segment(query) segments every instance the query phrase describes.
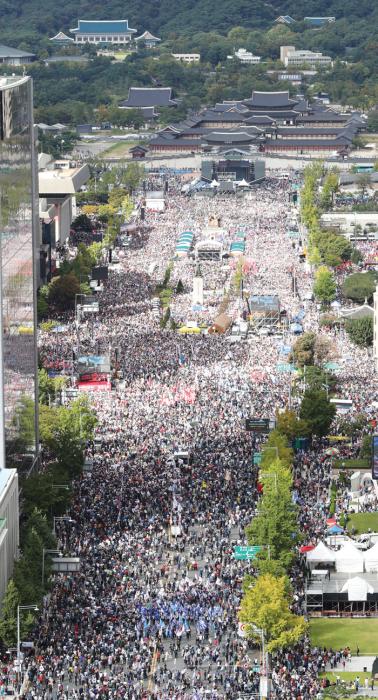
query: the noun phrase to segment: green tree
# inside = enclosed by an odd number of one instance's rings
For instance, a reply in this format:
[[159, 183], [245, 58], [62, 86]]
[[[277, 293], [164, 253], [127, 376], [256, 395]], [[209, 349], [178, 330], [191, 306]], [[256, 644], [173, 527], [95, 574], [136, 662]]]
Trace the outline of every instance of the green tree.
[[81, 293], [79, 280], [73, 272], [67, 274], [60, 277], [53, 278], [49, 287], [49, 295], [48, 300], [50, 304], [59, 310], [64, 311], [74, 308], [76, 295]]
[[308, 389], [304, 394], [301, 405], [300, 412], [300, 418], [307, 422], [310, 428], [311, 434], [322, 437], [328, 434], [331, 425], [336, 413], [336, 409], [334, 405], [330, 403], [329, 398], [324, 390]]
[[345, 327], [348, 334], [353, 343], [361, 347], [368, 347], [372, 346], [374, 337], [373, 318], [366, 316], [359, 319], [351, 319], [346, 321]]
[[305, 635], [308, 627], [303, 617], [293, 614], [290, 609], [291, 600], [289, 583], [287, 577], [276, 578], [269, 574], [258, 576], [255, 582], [245, 593], [242, 599], [239, 614], [239, 620], [250, 625], [247, 632], [249, 638], [256, 639], [256, 628], [264, 632], [268, 652], [273, 653], [294, 645]]
[[42, 574], [43, 541], [37, 532], [34, 528], [30, 528], [27, 532], [21, 550], [21, 558], [15, 562], [13, 577], [22, 603], [28, 604], [40, 601], [44, 591], [41, 580]]
[[64, 406], [56, 407], [40, 406], [40, 438], [42, 443], [50, 453], [51, 457], [56, 459], [63, 470], [71, 477], [76, 476], [81, 470], [83, 463], [83, 451], [86, 441], [91, 439], [97, 420], [87, 401], [86, 397], [82, 397], [70, 403], [68, 407]]
[[344, 281], [342, 288], [343, 296], [357, 303], [363, 303], [365, 299], [372, 302], [373, 292], [374, 294], [378, 275], [374, 272], [371, 271], [363, 273], [356, 273], [348, 276]]
[[309, 427], [307, 423], [299, 418], [294, 410], [286, 409], [278, 413], [276, 419], [276, 427], [279, 432], [286, 436], [286, 438], [290, 441], [297, 437], [304, 437], [308, 435], [309, 431]]
[[322, 266], [318, 268], [315, 276], [314, 293], [315, 297], [325, 304], [325, 303], [329, 304], [335, 298], [337, 286], [336, 287], [336, 282], [332, 273], [326, 266]]
[[182, 279], [179, 279], [176, 286], [176, 290], [175, 291], [177, 295], [182, 294], [185, 290], [184, 286], [181, 280]]
[[339, 176], [338, 172], [329, 171], [324, 179], [321, 194], [320, 200], [320, 204], [323, 210], [328, 210], [331, 206], [333, 202], [333, 197], [334, 193], [338, 190], [338, 186]]
[[79, 214], [74, 220], [71, 225], [71, 228], [76, 231], [80, 231], [91, 232], [93, 229], [93, 224], [91, 220], [88, 216], [84, 214]]
[[292, 352], [290, 356], [290, 360], [294, 362], [296, 366], [300, 367], [300, 368], [306, 365], [314, 365], [314, 352], [316, 337], [315, 333], [311, 332], [306, 332], [295, 341]]
[[20, 603], [20, 596], [13, 579], [9, 580], [6, 592], [2, 603], [0, 619], [0, 639], [6, 647], [11, 647], [15, 645], [17, 640], [17, 607]]
[[131, 195], [135, 191], [140, 184], [144, 177], [145, 172], [144, 170], [144, 166], [138, 163], [129, 163], [123, 172], [121, 176], [121, 180], [123, 185], [128, 191]]
[[278, 457], [282, 465], [286, 467], [290, 467], [293, 460], [293, 450], [288, 445], [287, 437], [276, 428], [270, 432], [262, 451], [262, 458], [261, 465], [263, 469], [269, 469], [270, 466]]
[[[67, 490], [54, 488], [55, 480], [53, 471], [33, 474], [24, 481], [22, 495], [23, 511], [27, 519], [27, 525], [29, 528], [29, 521], [36, 508], [39, 513], [47, 513], [52, 514], [63, 513], [66, 509], [69, 503], [71, 494], [69, 487]], [[67, 478], [65, 483], [68, 481], [69, 477], [67, 472]]]
[[260, 474], [259, 480], [263, 485], [263, 494], [260, 499], [258, 512], [246, 529], [247, 540], [250, 545], [261, 545], [264, 549], [262, 559], [268, 558], [280, 562], [287, 569], [293, 558], [293, 545], [298, 535], [297, 522], [297, 509], [292, 500], [292, 475], [290, 467], [285, 467], [279, 459], [275, 459], [268, 467], [264, 467]]

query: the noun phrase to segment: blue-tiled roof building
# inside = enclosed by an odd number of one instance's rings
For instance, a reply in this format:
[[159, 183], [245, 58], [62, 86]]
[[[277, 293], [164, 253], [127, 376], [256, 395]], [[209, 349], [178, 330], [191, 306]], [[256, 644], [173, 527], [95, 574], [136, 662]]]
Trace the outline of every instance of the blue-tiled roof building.
[[129, 27], [128, 20], [106, 20], [102, 21], [92, 20], [78, 20], [78, 27], [70, 30], [74, 35], [75, 43], [111, 44], [128, 44], [137, 30]]
[[316, 28], [320, 28], [328, 24], [335, 22], [336, 17], [328, 16], [326, 17], [304, 17], [304, 22], [307, 24], [311, 27]]

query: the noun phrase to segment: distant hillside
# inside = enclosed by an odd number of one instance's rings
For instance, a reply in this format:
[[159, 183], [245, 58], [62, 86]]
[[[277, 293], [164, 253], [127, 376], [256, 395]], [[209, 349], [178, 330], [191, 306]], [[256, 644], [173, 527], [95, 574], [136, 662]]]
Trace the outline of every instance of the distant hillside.
[[54, 0], [0, 0], [0, 42], [14, 43], [29, 39], [34, 35], [39, 38], [50, 36], [60, 30], [66, 31], [75, 26], [77, 18], [94, 19], [129, 19], [130, 25], [140, 31], [148, 29], [165, 39], [175, 33], [189, 36], [194, 33], [214, 31], [226, 33], [233, 27], [240, 26], [259, 29], [271, 27], [275, 18], [282, 14], [288, 14], [298, 20], [305, 16], [333, 15], [339, 20], [350, 23], [350, 31], [353, 35], [353, 24], [358, 23], [360, 32], [363, 23], [363, 34], [369, 36], [377, 31], [378, 19], [378, 4], [376, 0], [274, 0], [270, 3], [259, 0], [180, 0], [130, 0], [126, 3], [120, 0], [110, 0], [103, 2], [84, 0], [65, 0], [61, 3]]

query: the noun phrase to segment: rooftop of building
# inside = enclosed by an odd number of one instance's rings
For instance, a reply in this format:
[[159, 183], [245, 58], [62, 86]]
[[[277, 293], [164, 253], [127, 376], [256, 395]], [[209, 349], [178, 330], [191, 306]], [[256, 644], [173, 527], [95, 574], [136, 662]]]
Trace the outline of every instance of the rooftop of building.
[[54, 36], [49, 39], [50, 41], [63, 42], [72, 42], [74, 41], [71, 37], [67, 36], [64, 32], [60, 31]]
[[148, 107], [159, 107], [171, 106], [177, 104], [171, 99], [172, 91], [170, 87], [155, 88], [134, 87], [130, 87], [127, 99], [120, 102], [119, 105], [122, 107], [131, 107], [135, 108]]
[[272, 147], [297, 147], [304, 148], [310, 146], [322, 146], [325, 148], [338, 148], [342, 145], [350, 145], [353, 139], [343, 135], [336, 138], [324, 139], [307, 138], [279, 139], [269, 139], [266, 143], [267, 146]]
[[15, 76], [0, 76], [0, 90], [3, 90], [15, 87], [22, 84], [26, 82], [30, 79], [29, 76], [19, 76], [13, 75]]
[[309, 17], [304, 17], [304, 22], [311, 24], [320, 26], [323, 24], [334, 22], [337, 18], [333, 16], [313, 17], [307, 16]]
[[135, 41], [146, 40], [152, 40], [160, 43], [161, 39], [153, 35], [147, 30], [144, 33], [139, 36], [135, 38]]
[[80, 190], [83, 185], [87, 182], [90, 176], [89, 166], [85, 164], [79, 167], [70, 167], [58, 168], [50, 170], [43, 170], [38, 172], [39, 186], [39, 192], [41, 196], [58, 195], [62, 195], [74, 194]]
[[78, 19], [78, 27], [69, 30], [73, 33], [98, 34], [106, 33], [113, 34], [121, 34], [127, 32], [136, 32], [136, 29], [131, 29], [128, 24], [128, 20], [84, 20]]
[[31, 53], [20, 50], [6, 45], [0, 44], [0, 58], [35, 58], [36, 54]]
[[0, 502], [2, 499], [3, 493], [4, 493], [12, 479], [13, 479], [17, 473], [17, 469], [0, 468]]
[[289, 91], [274, 91], [270, 92], [264, 91], [253, 91], [251, 98], [243, 101], [243, 103], [251, 107], [285, 108], [297, 106], [298, 100], [290, 98]]

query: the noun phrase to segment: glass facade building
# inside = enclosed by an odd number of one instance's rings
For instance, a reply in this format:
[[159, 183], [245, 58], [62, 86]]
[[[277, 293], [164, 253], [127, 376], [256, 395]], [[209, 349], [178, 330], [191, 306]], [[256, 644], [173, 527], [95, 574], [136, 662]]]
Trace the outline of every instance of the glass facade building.
[[0, 466], [13, 467], [31, 467], [37, 455], [38, 431], [37, 402], [36, 305], [36, 291], [38, 211], [37, 174], [33, 121], [32, 80], [28, 77], [0, 77], [0, 297], [1, 317], [0, 352], [0, 459], [4, 456], [5, 461]]

